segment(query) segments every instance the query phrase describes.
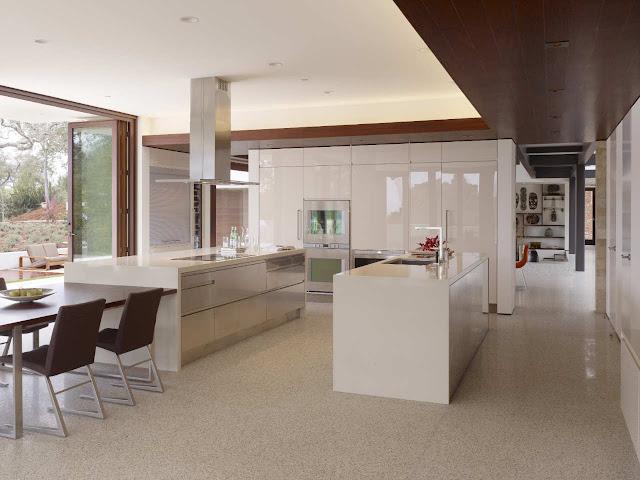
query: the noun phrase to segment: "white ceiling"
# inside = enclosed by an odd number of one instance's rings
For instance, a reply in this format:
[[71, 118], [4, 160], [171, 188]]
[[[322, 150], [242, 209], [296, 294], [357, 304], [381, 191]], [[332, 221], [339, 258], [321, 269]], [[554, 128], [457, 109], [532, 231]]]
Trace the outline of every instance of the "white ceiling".
[[26, 101], [0, 95], [0, 118], [33, 123], [62, 122], [68, 122], [94, 120], [98, 118], [97, 116], [55, 107]]
[[[479, 116], [430, 51], [418, 51], [426, 45], [391, 0], [138, 0], [99, 2], [80, 0], [37, 0], [18, 2], [2, 1], [0, 28], [6, 41], [0, 52], [0, 84], [148, 117], [166, 118], [176, 129], [188, 124], [189, 78], [216, 76], [232, 81], [232, 129], [247, 129], [458, 118]], [[198, 16], [199, 23], [189, 24], [178, 21], [182, 16]], [[283, 62], [283, 68], [268, 67], [268, 62]], [[49, 39], [49, 44], [36, 44], [35, 39]]]

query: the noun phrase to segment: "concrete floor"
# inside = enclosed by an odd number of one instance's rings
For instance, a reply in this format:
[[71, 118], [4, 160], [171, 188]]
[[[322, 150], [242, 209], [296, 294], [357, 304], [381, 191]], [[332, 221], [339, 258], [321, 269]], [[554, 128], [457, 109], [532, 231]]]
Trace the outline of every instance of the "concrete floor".
[[[513, 316], [493, 316], [491, 329], [449, 406], [344, 394], [332, 392], [332, 336], [331, 304], [310, 303], [307, 318], [291, 322], [190, 365], [178, 374], [164, 374], [167, 391], [163, 394], [136, 392], [137, 407], [106, 405], [108, 416], [104, 421], [66, 415], [70, 437], [63, 439], [28, 433], [19, 441], [0, 439], [0, 478], [46, 479], [322, 479], [639, 479], [640, 468], [619, 408], [619, 342], [606, 319], [593, 313], [593, 253], [587, 253], [588, 272], [574, 274], [568, 264], [527, 265], [528, 291], [518, 291], [518, 308]], [[46, 412], [47, 400], [45, 384], [33, 377], [25, 378], [26, 421], [54, 423], [53, 416]], [[10, 389], [0, 389], [0, 421], [9, 419]], [[58, 386], [78, 379], [77, 375], [57, 380]], [[73, 405], [81, 404], [73, 391], [67, 401]], [[0, 380], [9, 381], [9, 374], [1, 373]], [[101, 380], [103, 390], [110, 388]]]

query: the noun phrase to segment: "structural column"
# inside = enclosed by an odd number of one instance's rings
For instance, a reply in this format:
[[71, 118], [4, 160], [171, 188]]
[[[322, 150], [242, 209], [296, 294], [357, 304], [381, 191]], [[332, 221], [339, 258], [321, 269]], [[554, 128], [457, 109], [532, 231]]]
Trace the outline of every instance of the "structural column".
[[585, 169], [583, 164], [576, 167], [575, 183], [576, 187], [575, 210], [576, 208], [575, 222], [571, 222], [575, 225], [575, 271], [585, 271]]
[[576, 240], [575, 242], [576, 228], [575, 222], [576, 220], [576, 183], [575, 173], [570, 177], [569, 190], [569, 254], [575, 254]]

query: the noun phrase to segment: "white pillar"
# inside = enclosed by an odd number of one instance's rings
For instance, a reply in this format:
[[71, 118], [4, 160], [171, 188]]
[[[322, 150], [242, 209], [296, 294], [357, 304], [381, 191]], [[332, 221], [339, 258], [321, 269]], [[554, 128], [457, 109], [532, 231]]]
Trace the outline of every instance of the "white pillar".
[[516, 146], [510, 138], [505, 140], [498, 140], [498, 177], [497, 181], [498, 199], [497, 246], [497, 314], [512, 314], [515, 307], [515, 284], [516, 240], [515, 218]]

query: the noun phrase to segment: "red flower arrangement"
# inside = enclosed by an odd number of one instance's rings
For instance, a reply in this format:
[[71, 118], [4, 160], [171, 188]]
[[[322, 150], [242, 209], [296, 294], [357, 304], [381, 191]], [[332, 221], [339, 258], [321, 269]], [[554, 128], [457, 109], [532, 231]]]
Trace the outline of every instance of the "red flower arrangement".
[[439, 250], [440, 244], [439, 236], [435, 236], [437, 237], [426, 237], [424, 243], [418, 242], [419, 246], [421, 247], [422, 251], [434, 251]]

